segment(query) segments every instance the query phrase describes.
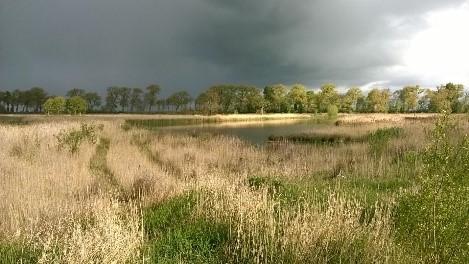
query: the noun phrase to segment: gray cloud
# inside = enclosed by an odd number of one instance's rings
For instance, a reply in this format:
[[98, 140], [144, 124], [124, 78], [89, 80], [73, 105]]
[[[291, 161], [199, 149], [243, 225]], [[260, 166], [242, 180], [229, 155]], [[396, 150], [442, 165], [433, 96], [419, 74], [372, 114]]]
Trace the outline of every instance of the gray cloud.
[[0, 90], [26, 89], [40, 85], [52, 93], [62, 94], [74, 86], [90, 90], [102, 90], [111, 85], [142, 87], [155, 82], [160, 84], [166, 93], [182, 89], [189, 89], [195, 94], [215, 83], [240, 82], [263, 86], [279, 82], [288, 84], [303, 83], [314, 88], [325, 82], [332, 82], [346, 86], [359, 85], [378, 80], [387, 80], [395, 86], [418, 80], [411, 76], [391, 76], [387, 69], [402, 63], [402, 49], [413, 34], [427, 26], [421, 16], [429, 11], [458, 6], [464, 1], [417, 0], [413, 1], [358, 1], [342, 0], [324, 1], [293, 0], [289, 1], [261, 0], [222, 1], [208, 0], [178, 1], [162, 0], [156, 1], [74, 0], [0, 0]]

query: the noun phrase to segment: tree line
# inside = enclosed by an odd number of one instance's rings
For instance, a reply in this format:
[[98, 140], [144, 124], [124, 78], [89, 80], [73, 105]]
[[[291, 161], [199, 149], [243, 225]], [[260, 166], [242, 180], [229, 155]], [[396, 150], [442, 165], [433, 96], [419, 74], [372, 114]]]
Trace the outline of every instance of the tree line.
[[43, 88], [35, 87], [28, 90], [0, 91], [0, 112], [43, 112], [49, 114], [57, 114], [64, 113], [75, 114], [89, 112], [107, 112], [112, 113], [123, 112], [127, 113], [184, 112], [207, 114], [256, 113], [324, 113], [332, 108], [339, 112], [346, 113], [380, 113], [440, 112], [444, 111], [458, 113], [469, 112], [469, 92], [465, 92], [462, 84], [449, 83], [439, 86], [434, 89], [425, 89], [417, 85], [404, 87], [393, 92], [386, 88], [373, 88], [366, 94], [358, 87], [349, 88], [346, 92], [340, 93], [334, 83], [323, 84], [316, 92], [300, 84], [295, 84], [290, 87], [282, 84], [277, 84], [266, 87], [262, 90], [254, 86], [239, 84], [223, 84], [211, 86], [193, 99], [187, 90], [173, 92], [168, 98], [160, 98], [161, 87], [154, 83], [144, 89], [112, 86], [107, 88], [104, 100], [97, 92], [88, 92], [82, 89], [73, 88], [66, 93], [66, 97], [48, 95]]

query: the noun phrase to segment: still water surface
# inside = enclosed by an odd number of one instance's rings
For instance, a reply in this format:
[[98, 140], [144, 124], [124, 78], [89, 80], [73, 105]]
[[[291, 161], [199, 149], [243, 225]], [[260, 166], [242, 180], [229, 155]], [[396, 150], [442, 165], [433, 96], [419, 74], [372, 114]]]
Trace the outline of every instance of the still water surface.
[[220, 134], [234, 136], [238, 137], [255, 145], [262, 145], [267, 143], [269, 135], [283, 135], [305, 133], [311, 132], [319, 128], [328, 125], [326, 124], [318, 124], [317, 120], [284, 120], [280, 121], [257, 121], [253, 122], [249, 121], [239, 122], [230, 122], [218, 124], [191, 125], [187, 126], [181, 126], [167, 127], [160, 129], [163, 131], [168, 131], [193, 134], [207, 133], [212, 134]]

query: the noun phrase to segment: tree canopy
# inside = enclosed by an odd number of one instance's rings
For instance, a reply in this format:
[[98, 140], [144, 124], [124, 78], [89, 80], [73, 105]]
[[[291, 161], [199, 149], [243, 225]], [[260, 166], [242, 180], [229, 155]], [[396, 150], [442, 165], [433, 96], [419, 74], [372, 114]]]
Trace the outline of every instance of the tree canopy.
[[[352, 87], [345, 91], [339, 92], [336, 85], [331, 83], [326, 83], [318, 89], [312, 89], [300, 84], [294, 84], [290, 87], [283, 84], [274, 84], [266, 87], [262, 90], [255, 86], [242, 84], [220, 84], [211, 86], [196, 96], [195, 101], [187, 90], [182, 90], [171, 93], [167, 98], [160, 98], [161, 87], [157, 84], [151, 84], [144, 89], [113, 86], [107, 88], [103, 102], [100, 94], [95, 91], [88, 91], [78, 88], [73, 88], [67, 91], [66, 111], [72, 98], [78, 97], [86, 101], [86, 109], [72, 107], [71, 113], [82, 113], [86, 111], [118, 112], [162, 112], [188, 110], [205, 114], [256, 113], [326, 113], [334, 105], [341, 113], [364, 112], [451, 112], [456, 113], [469, 112], [469, 92], [464, 90], [464, 86], [460, 84], [449, 83], [433, 88], [424, 89], [418, 85], [409, 85], [397, 90], [392, 91], [388, 88], [373, 87], [369, 92], [363, 91], [358, 87]], [[0, 91], [0, 112], [33, 112], [57, 113], [51, 105], [55, 96], [48, 96], [46, 91], [40, 87], [34, 87], [28, 90]], [[72, 102], [79, 100], [75, 98]]]

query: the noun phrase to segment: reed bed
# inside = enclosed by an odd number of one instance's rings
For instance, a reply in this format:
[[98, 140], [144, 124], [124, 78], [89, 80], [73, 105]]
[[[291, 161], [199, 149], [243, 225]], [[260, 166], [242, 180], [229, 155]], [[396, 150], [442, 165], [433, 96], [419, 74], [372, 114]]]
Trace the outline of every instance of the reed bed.
[[[421, 256], [411, 254], [396, 240], [393, 213], [399, 196], [418, 191], [416, 180], [424, 169], [422, 154], [431, 141], [427, 135], [434, 125], [430, 119], [401, 118], [387, 122], [369, 122], [363, 125], [359, 119], [351, 119], [339, 126], [328, 126], [318, 132], [327, 135], [340, 134], [361, 137], [380, 130], [399, 128], [399, 135], [394, 137], [377, 136], [377, 140], [322, 145], [293, 143], [286, 141], [272, 142], [262, 146], [254, 146], [235, 137], [202, 133], [197, 135], [122, 128], [126, 116], [52, 117], [26, 117], [28, 123], [0, 124], [0, 262], [79, 263], [376, 263], [409, 263], [424, 260]], [[67, 148], [59, 149], [59, 135], [82, 129], [84, 123], [96, 133], [96, 141], [83, 141], [75, 154]], [[455, 139], [469, 132], [469, 120], [459, 117], [459, 130], [455, 134]]]

